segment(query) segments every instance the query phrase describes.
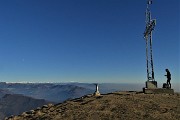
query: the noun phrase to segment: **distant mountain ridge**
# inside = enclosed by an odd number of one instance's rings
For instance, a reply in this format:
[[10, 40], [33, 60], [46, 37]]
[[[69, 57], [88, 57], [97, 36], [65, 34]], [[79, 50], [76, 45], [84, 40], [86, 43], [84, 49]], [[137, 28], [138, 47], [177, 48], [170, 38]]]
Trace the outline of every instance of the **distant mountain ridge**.
[[[87, 94], [91, 94], [94, 93], [95, 89], [95, 85], [94, 84], [86, 83], [8, 83], [2, 82], [4, 83], [0, 83], [0, 89], [2, 89], [6, 91], [8, 91], [15, 94], [20, 94], [38, 99], [44, 99], [50, 101], [56, 102], [57, 103], [62, 102], [68, 99], [71, 99], [80, 97]], [[99, 87], [100, 85], [99, 89], [101, 93], [106, 93], [115, 91], [120, 90], [128, 90], [129, 88], [129, 84], [120, 84], [122, 85], [116, 84], [100, 84]], [[130, 88], [137, 90], [136, 87], [131, 86]]]
[[[86, 94], [91, 93], [94, 91], [86, 88], [74, 85], [59, 84], [43, 83], [8, 83], [2, 82], [4, 83], [0, 83], [0, 120], [7, 116], [13, 115], [17, 115], [25, 111], [31, 110], [41, 106], [45, 104], [52, 103], [57, 103], [62, 102], [65, 100], [79, 97]], [[50, 101], [52, 102], [47, 102]]]
[[63, 102], [64, 100], [78, 97], [82, 96], [86, 94], [92, 93], [95, 90], [90, 89], [75, 85], [67, 84], [61, 84], [43, 83], [0, 83], [0, 89], [7, 90], [13, 93], [17, 94], [21, 94], [23, 95], [32, 97], [38, 99], [44, 99], [48, 101], [59, 102]]
[[1, 99], [4, 95], [9, 94], [13, 94], [13, 93], [6, 89], [0, 89], [0, 97]]

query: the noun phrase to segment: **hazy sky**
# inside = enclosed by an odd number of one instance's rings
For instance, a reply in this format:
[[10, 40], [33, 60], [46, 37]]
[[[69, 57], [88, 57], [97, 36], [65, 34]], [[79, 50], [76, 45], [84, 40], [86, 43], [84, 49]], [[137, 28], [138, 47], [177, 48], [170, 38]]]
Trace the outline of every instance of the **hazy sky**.
[[[0, 81], [11, 82], [20, 82], [24, 81], [35, 82], [68, 82], [72, 81], [81, 82], [101, 82], [130, 83], [142, 83], [146, 81], [146, 68], [145, 41], [143, 38], [143, 34], [145, 27], [145, 18], [146, 0], [1, 0], [0, 3]], [[166, 80], [165, 73], [166, 75], [165, 69], [168, 68], [172, 74], [172, 82], [179, 82], [180, 78], [179, 72], [180, 66], [180, 35], [180, 4], [179, 0], [154, 0], [152, 6], [152, 17], [157, 19], [157, 25], [153, 34], [153, 52], [155, 75], [155, 79], [159, 82], [165, 82]]]

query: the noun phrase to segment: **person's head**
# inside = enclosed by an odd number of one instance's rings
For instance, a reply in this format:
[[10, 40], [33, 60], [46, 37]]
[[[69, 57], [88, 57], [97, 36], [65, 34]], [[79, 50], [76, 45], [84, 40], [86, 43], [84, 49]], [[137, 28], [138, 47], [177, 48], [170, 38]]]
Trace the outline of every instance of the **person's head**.
[[167, 72], [170, 70], [166, 69], [164, 70]]

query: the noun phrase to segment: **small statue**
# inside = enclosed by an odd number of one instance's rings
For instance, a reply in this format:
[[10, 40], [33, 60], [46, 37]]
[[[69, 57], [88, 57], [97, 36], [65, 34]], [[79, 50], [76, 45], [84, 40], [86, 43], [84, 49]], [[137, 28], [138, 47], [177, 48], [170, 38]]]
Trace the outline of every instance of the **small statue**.
[[100, 93], [98, 89], [98, 84], [94, 84], [96, 85], [96, 91], [94, 93], [95, 96], [100, 96]]

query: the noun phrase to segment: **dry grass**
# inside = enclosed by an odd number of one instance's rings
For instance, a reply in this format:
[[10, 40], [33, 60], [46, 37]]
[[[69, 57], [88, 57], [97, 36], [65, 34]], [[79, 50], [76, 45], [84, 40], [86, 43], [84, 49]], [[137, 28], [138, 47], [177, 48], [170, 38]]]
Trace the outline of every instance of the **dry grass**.
[[117, 93], [113, 93], [100, 96], [85, 96], [82, 98], [75, 99], [67, 101], [61, 104], [53, 105], [39, 109], [35, 110], [32, 112], [27, 112], [24, 116], [23, 114], [21, 115], [8, 118], [8, 120], [145, 120], [143, 119], [150, 120], [179, 120], [180, 116], [180, 95], [178, 94], [171, 95], [167, 94], [146, 94], [135, 92], [115, 92]]

